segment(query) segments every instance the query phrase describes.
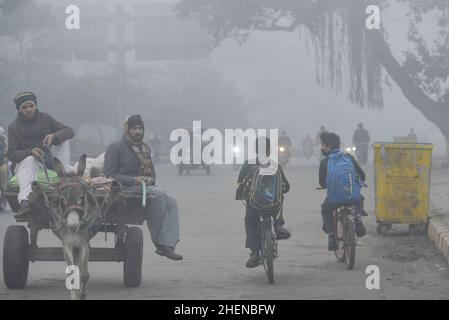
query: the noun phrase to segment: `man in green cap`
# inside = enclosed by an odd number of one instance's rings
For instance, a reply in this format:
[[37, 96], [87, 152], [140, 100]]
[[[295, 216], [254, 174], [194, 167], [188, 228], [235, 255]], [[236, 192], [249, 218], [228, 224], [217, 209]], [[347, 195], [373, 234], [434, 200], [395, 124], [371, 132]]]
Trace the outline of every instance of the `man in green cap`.
[[31, 210], [31, 205], [28, 199], [31, 189], [31, 183], [36, 180], [39, 168], [39, 160], [43, 157], [45, 147], [51, 148], [53, 155], [61, 161], [68, 172], [71, 168], [69, 164], [70, 156], [70, 151], [68, 142], [74, 135], [74, 131], [70, 128], [55, 120], [48, 114], [39, 111], [37, 107], [37, 99], [35, 94], [31, 92], [22, 92], [13, 99], [18, 113], [16, 118], [8, 127], [8, 146], [7, 157], [12, 163], [12, 168], [17, 176], [20, 189], [18, 200], [20, 204], [18, 214], [14, 216], [18, 220], [26, 219]]

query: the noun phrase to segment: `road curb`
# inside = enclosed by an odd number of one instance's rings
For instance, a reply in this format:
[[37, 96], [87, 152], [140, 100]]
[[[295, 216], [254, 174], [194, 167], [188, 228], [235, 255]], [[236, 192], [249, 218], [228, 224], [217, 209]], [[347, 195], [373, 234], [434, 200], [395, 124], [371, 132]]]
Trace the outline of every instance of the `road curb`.
[[449, 228], [442, 222], [438, 218], [434, 217], [430, 217], [429, 220], [427, 231], [428, 238], [433, 241], [438, 250], [442, 253], [449, 265]]

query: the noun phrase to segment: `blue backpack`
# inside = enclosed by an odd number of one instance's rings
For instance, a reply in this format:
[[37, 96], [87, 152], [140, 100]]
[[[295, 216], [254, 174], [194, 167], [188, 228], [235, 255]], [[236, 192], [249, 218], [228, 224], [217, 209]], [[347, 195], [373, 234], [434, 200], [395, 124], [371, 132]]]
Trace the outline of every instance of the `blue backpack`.
[[328, 156], [327, 171], [327, 178], [326, 182], [327, 188], [327, 196], [331, 204], [348, 204], [356, 202], [362, 199], [360, 182], [357, 176], [355, 168], [349, 156], [341, 151]]

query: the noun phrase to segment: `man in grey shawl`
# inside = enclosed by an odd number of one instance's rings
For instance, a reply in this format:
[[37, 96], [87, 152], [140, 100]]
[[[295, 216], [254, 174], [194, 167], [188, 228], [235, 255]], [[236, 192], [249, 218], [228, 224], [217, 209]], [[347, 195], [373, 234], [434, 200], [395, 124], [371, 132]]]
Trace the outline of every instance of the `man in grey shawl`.
[[149, 212], [147, 219], [147, 225], [151, 235], [152, 240], [156, 247], [156, 253], [173, 260], [181, 260], [184, 258], [175, 252], [175, 247], [179, 239], [179, 216], [177, 202], [175, 198], [156, 186], [156, 173], [151, 158], [151, 152], [149, 146], [143, 141], [144, 135], [144, 122], [141, 116], [137, 114], [128, 117], [125, 122], [123, 130], [123, 135], [121, 139], [110, 144], [107, 149], [105, 154], [104, 169], [104, 174], [120, 182], [126, 190], [140, 190], [144, 181], [150, 201]]

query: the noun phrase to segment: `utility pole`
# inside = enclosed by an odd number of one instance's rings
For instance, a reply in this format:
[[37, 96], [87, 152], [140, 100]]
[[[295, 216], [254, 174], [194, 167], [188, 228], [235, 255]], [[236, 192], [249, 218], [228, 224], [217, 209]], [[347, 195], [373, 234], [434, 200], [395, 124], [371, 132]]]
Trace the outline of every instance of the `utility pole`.
[[124, 100], [126, 88], [126, 59], [125, 36], [125, 19], [124, 4], [116, 4], [116, 33], [117, 37], [115, 47], [116, 45], [116, 58], [117, 88], [117, 112], [118, 134], [119, 138], [121, 136], [124, 117]]

